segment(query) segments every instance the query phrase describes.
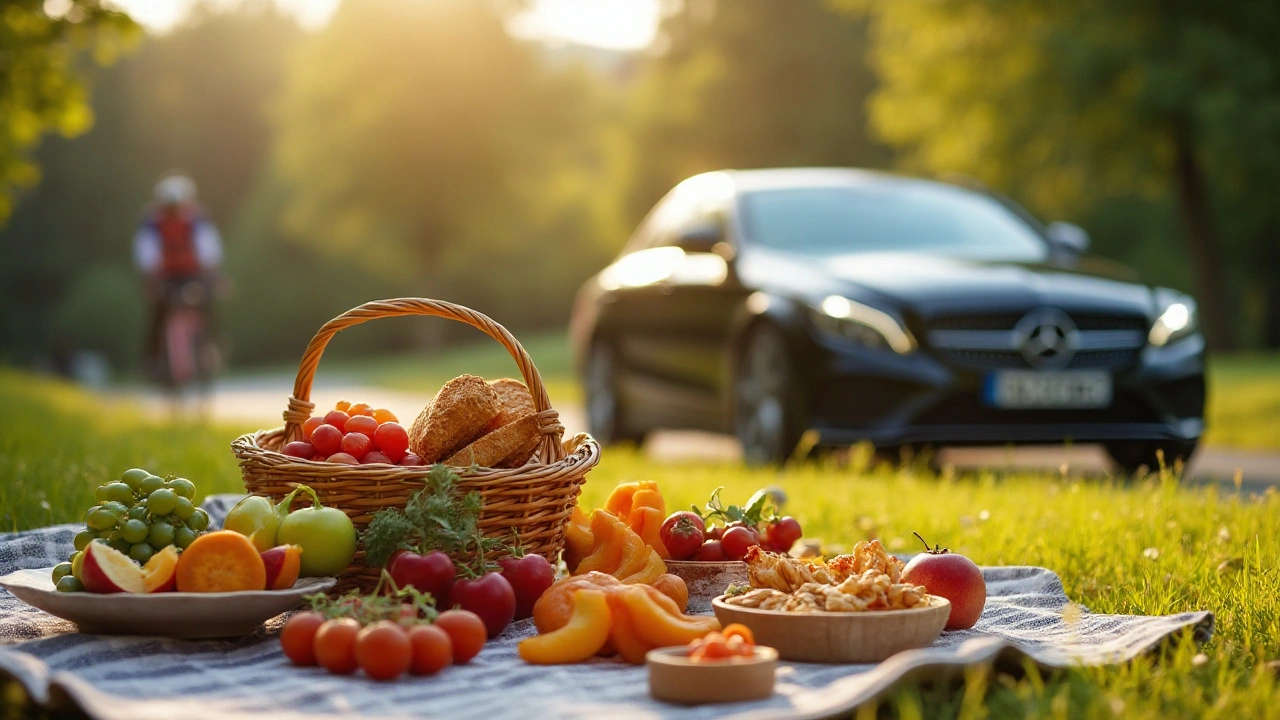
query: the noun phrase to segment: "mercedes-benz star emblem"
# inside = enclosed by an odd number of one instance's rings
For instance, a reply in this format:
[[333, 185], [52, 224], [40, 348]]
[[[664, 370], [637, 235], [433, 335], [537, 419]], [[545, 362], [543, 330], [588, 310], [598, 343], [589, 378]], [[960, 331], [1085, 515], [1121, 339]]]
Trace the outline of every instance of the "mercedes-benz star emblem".
[[1075, 354], [1078, 342], [1078, 331], [1073, 321], [1062, 311], [1052, 308], [1042, 308], [1029, 313], [1020, 320], [1015, 327], [1022, 354], [1029, 364], [1039, 368], [1061, 368], [1068, 364]]

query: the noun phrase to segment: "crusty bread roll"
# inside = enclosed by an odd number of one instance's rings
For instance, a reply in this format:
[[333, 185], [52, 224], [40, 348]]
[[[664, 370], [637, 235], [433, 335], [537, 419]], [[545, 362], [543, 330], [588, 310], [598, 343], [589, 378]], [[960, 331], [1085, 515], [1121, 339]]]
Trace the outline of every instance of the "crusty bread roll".
[[426, 465], [450, 456], [479, 436], [498, 414], [500, 409], [497, 393], [482, 377], [466, 374], [446, 382], [414, 421], [409, 432], [410, 448]]
[[484, 431], [492, 432], [523, 417], [535, 413], [535, 408], [531, 393], [522, 381], [510, 378], [502, 378], [489, 383], [497, 394], [500, 408], [498, 414]]
[[[481, 467], [519, 467], [531, 456], [539, 438], [537, 416], [528, 414], [523, 417], [477, 439], [445, 460], [445, 464], [460, 467], [468, 467], [474, 465]], [[504, 461], [517, 456], [520, 458], [514, 465], [503, 465]]]

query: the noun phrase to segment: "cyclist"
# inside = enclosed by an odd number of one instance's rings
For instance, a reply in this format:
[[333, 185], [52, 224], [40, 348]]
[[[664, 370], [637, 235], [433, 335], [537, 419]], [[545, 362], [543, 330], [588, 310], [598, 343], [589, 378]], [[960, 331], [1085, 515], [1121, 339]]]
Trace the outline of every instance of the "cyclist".
[[[145, 358], [156, 376], [170, 382], [179, 382], [167, 366], [162, 340], [163, 330], [170, 312], [178, 304], [199, 308], [203, 316], [205, 338], [213, 338], [209, 298], [215, 284], [217, 269], [222, 259], [222, 243], [218, 232], [196, 201], [196, 184], [181, 172], [170, 172], [155, 185], [153, 202], [146, 208], [134, 239], [133, 254], [136, 267], [145, 275], [148, 299], [152, 304], [150, 323], [146, 335]], [[210, 355], [209, 346], [196, 349], [196, 355]]]

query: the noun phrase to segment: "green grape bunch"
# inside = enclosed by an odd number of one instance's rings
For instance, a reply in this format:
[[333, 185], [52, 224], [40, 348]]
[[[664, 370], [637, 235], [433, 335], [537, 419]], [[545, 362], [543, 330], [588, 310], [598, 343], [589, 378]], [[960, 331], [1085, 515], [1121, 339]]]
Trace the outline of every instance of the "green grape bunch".
[[74, 536], [74, 551], [66, 562], [61, 563], [53, 569], [52, 578], [57, 590], [67, 592], [83, 590], [80, 574], [84, 551], [91, 542], [102, 542], [144, 565], [155, 553], [172, 544], [180, 553], [209, 527], [209, 515], [193, 503], [197, 488], [189, 479], [174, 476], [162, 477], [139, 467], [124, 472], [119, 479], [99, 486], [94, 492], [95, 504], [86, 511], [84, 518], [85, 528]]

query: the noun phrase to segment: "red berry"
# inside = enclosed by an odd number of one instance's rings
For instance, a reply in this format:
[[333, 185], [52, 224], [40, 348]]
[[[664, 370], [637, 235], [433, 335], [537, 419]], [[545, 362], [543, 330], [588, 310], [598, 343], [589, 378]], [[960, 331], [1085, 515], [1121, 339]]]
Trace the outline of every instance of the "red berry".
[[282, 450], [283, 454], [293, 457], [308, 459], [317, 453], [311, 443], [302, 441], [295, 441], [287, 444]]
[[309, 441], [314, 430], [325, 422], [322, 417], [314, 416], [307, 419], [302, 426], [302, 440]]
[[353, 415], [347, 421], [344, 431], [347, 433], [358, 432], [366, 435], [372, 438], [378, 427], [377, 421], [370, 416], [364, 415]]
[[347, 453], [358, 460], [366, 455], [372, 446], [372, 442], [368, 436], [362, 433], [356, 432], [349, 432], [343, 436], [341, 443], [341, 448], [342, 452]]
[[339, 452], [341, 448], [342, 438], [342, 433], [337, 427], [326, 424], [315, 429], [311, 438], [311, 443], [315, 448], [317, 452], [326, 456]]
[[378, 425], [373, 437], [378, 449], [389, 457], [394, 458], [403, 458], [407, 452], [409, 441], [407, 431], [399, 424], [395, 422], [387, 422]]
[[349, 419], [349, 415], [345, 412], [338, 410], [333, 410], [326, 414], [324, 418], [324, 423], [334, 427], [341, 432], [345, 432], [345, 428], [346, 424]]

